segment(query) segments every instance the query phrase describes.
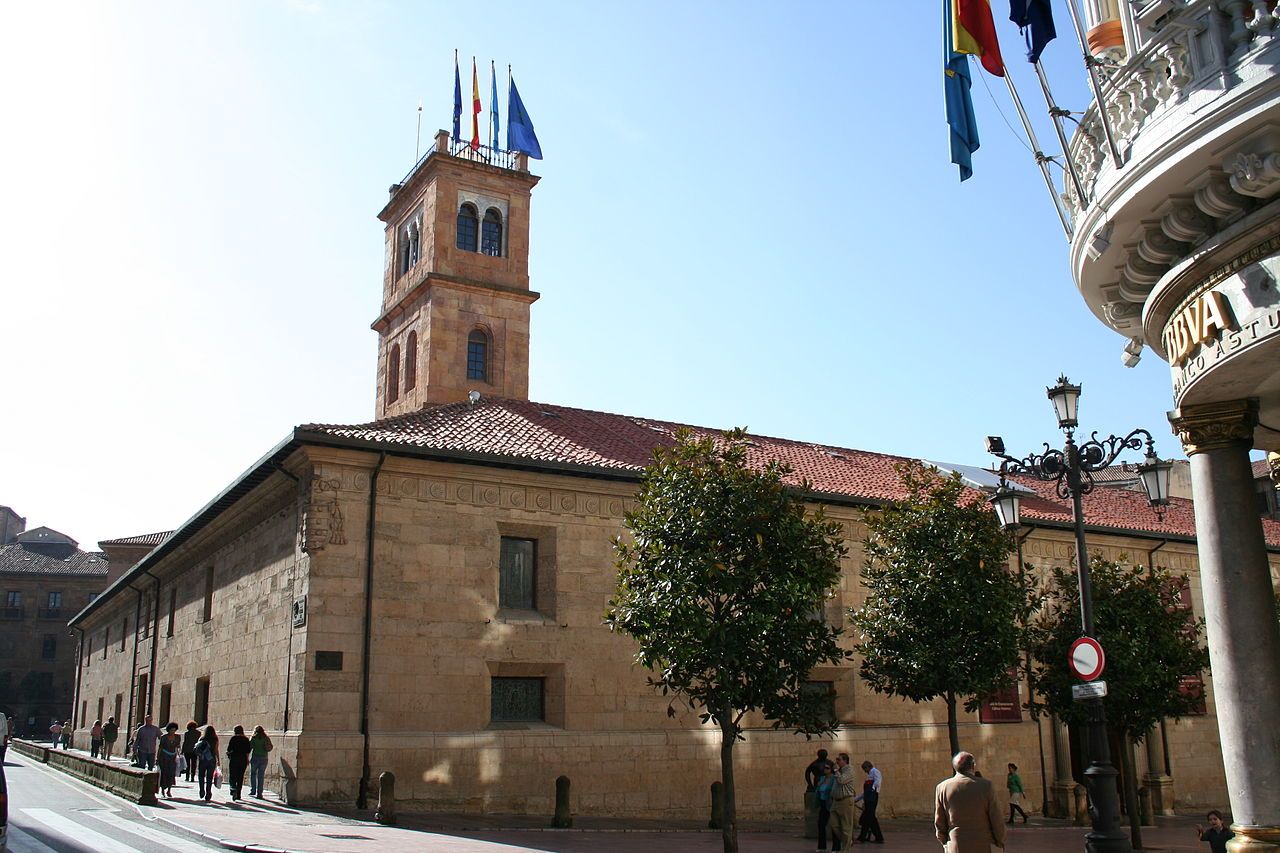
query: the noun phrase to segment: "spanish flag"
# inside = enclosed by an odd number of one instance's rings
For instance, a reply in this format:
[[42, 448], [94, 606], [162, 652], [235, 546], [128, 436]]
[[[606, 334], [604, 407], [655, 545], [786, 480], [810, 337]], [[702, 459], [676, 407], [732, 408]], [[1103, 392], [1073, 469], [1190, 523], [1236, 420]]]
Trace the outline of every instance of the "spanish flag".
[[955, 52], [977, 56], [985, 70], [993, 75], [1003, 77], [1005, 73], [991, 10], [988, 0], [948, 0], [951, 15], [953, 43], [952, 48]]
[[[473, 132], [470, 144], [471, 150], [478, 150], [481, 144], [480, 140], [478, 118], [482, 110], [480, 96], [478, 86], [478, 78], [474, 56], [473, 59]], [[988, 18], [990, 14], [988, 10]]]

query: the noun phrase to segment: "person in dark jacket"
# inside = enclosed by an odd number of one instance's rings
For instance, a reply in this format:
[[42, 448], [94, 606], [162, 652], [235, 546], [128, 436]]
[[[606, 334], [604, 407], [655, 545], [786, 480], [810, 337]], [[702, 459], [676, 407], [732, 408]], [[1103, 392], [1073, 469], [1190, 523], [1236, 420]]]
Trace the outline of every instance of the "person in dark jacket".
[[1203, 828], [1199, 825], [1195, 825], [1199, 839], [1208, 843], [1210, 847], [1211, 853], [1225, 853], [1227, 849], [1226, 843], [1234, 837], [1234, 832], [1226, 826], [1222, 813], [1216, 809], [1207, 812], [1208, 828]]
[[188, 722], [182, 741], [182, 752], [185, 762], [184, 778], [186, 782], [195, 781], [197, 770], [195, 756], [195, 746], [201, 735], [196, 722], [193, 720]]
[[226, 753], [229, 760], [229, 782], [231, 799], [238, 802], [241, 798], [241, 792], [251, 750], [250, 739], [246, 736], [242, 726], [238, 725], [234, 727], [234, 735], [229, 739]]
[[213, 783], [215, 772], [218, 766], [218, 739], [215, 728], [211, 725], [207, 725], [196, 743], [195, 750], [199, 796], [206, 802], [212, 800]]
[[102, 749], [101, 755], [104, 761], [110, 761], [118, 737], [119, 727], [113, 715], [108, 720], [102, 727]]

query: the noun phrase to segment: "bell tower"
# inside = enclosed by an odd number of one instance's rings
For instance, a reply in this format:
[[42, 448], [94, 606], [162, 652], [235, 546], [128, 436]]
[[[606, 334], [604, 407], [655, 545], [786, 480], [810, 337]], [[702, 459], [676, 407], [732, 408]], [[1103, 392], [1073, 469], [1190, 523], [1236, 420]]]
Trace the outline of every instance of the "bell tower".
[[439, 131], [433, 147], [403, 180], [390, 188], [390, 200], [377, 217], [385, 223], [385, 257], [382, 311], [371, 327], [379, 334], [375, 417], [379, 419], [415, 411], [424, 405], [464, 401], [470, 392], [527, 400], [530, 306], [540, 295], [530, 290], [528, 273], [530, 197], [539, 178], [529, 173], [527, 155], [452, 141], [446, 131]]

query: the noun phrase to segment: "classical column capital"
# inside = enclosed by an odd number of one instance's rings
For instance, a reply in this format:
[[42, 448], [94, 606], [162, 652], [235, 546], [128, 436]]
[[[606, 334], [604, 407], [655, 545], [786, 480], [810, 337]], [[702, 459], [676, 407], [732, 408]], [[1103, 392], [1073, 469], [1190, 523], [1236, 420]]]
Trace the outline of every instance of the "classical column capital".
[[1259, 404], [1256, 398], [1249, 399], [1190, 405], [1169, 412], [1168, 417], [1174, 432], [1182, 442], [1185, 452], [1190, 455], [1209, 450], [1239, 446], [1252, 447], [1254, 430], [1258, 421]]

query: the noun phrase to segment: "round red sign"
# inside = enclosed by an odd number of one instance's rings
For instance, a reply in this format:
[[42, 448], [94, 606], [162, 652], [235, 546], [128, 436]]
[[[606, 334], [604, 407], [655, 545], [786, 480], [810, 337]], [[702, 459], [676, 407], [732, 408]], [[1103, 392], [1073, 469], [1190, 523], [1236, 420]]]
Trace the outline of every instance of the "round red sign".
[[1105, 667], [1105, 655], [1101, 645], [1094, 639], [1088, 636], [1077, 639], [1070, 648], [1068, 663], [1071, 670], [1077, 677], [1084, 681], [1093, 681], [1100, 677]]

